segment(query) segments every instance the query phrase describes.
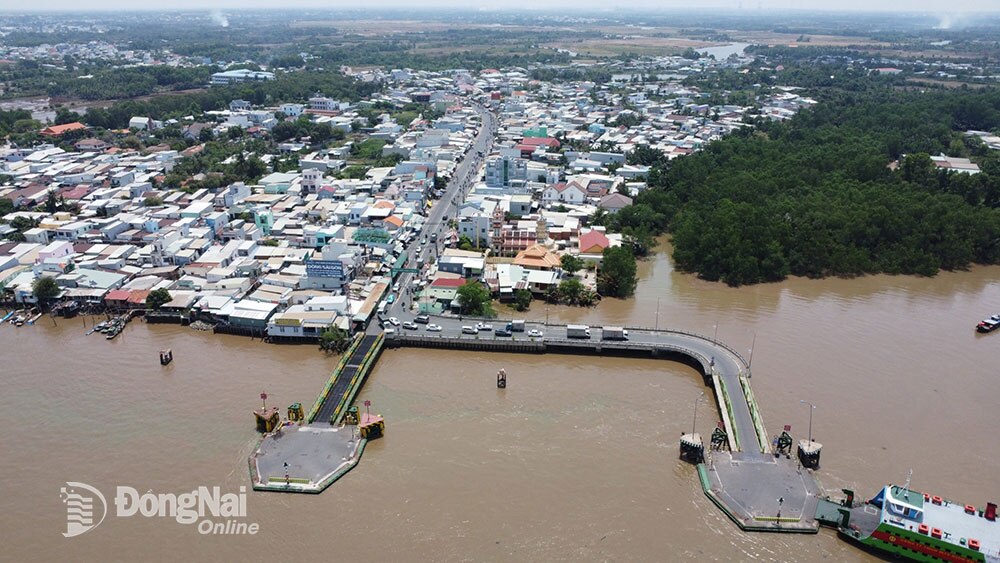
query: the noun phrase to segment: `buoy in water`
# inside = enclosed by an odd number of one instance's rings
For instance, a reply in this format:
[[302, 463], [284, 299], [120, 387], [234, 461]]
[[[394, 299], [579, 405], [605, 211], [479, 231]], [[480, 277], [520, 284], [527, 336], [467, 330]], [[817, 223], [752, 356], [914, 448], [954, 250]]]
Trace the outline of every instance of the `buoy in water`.
[[507, 377], [504, 369], [501, 368], [498, 372], [497, 377], [497, 388], [501, 389], [506, 388], [507, 381]]

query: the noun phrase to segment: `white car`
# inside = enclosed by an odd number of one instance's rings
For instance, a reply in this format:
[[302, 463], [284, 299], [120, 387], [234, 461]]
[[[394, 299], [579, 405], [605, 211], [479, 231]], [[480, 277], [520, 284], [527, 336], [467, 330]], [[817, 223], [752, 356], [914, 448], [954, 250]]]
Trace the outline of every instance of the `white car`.
[[400, 322], [398, 318], [394, 317], [390, 317], [388, 320], [389, 323], [396, 327], [400, 326]]
[[489, 331], [493, 330], [493, 326], [491, 324], [487, 324], [482, 322], [478, 322], [476, 325], [476, 328], [482, 331]]
[[398, 293], [400, 290], [400, 284], [401, 283], [397, 282], [392, 286], [392, 291]]
[[528, 333], [529, 338], [530, 337], [542, 337], [543, 333], [539, 330], [535, 329], [531, 329]]
[[439, 325], [435, 324], [428, 324], [426, 328], [427, 332], [441, 332], [443, 328]]

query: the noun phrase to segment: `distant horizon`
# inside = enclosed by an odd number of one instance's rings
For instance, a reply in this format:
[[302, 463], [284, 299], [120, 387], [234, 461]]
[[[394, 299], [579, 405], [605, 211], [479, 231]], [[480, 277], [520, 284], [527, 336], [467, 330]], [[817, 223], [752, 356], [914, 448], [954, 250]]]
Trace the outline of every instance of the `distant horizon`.
[[769, 13], [804, 13], [831, 14], [870, 13], [939, 16], [978, 14], [1000, 14], [1000, 6], [993, 0], [967, 0], [942, 10], [940, 3], [932, 0], [845, 0], [832, 5], [826, 0], [712, 0], [696, 7], [673, 0], [654, 1], [638, 0], [626, 8], [608, 9], [606, 3], [589, 0], [540, 0], [532, 2], [518, 0], [494, 6], [486, 5], [471, 7], [462, 2], [453, 0], [432, 0], [421, 6], [389, 0], [351, 1], [332, 6], [320, 0], [290, 0], [283, 2], [272, 0], [212, 0], [205, 2], [194, 0], [176, 0], [165, 6], [155, 2], [139, 5], [127, 0], [101, 0], [84, 2], [85, 6], [71, 0], [41, 0], [27, 9], [5, 8], [7, 15], [28, 15], [37, 13], [170, 12], [209, 12], [221, 10], [355, 12], [414, 12], [418, 11], [500, 13], [524, 12], [535, 13], [558, 12], [563, 16], [572, 17], [565, 9], [573, 9], [578, 16], [609, 15], [620, 13], [723, 12], [733, 16]]

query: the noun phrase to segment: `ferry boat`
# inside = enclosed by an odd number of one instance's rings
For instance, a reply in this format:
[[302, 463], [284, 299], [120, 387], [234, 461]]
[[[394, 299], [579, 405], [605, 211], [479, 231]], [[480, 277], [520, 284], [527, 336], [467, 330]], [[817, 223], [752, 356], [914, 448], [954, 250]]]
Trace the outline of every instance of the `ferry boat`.
[[964, 505], [933, 495], [912, 490], [906, 486], [887, 485], [871, 500], [856, 507], [850, 500], [842, 511], [839, 532], [846, 537], [865, 546], [915, 561], [977, 562], [1000, 563], [1000, 525], [997, 521], [997, 504], [989, 503], [981, 510], [971, 505]]
[[996, 314], [982, 321], [977, 325], [976, 330], [981, 333], [988, 333], [1000, 328], [1000, 314]]

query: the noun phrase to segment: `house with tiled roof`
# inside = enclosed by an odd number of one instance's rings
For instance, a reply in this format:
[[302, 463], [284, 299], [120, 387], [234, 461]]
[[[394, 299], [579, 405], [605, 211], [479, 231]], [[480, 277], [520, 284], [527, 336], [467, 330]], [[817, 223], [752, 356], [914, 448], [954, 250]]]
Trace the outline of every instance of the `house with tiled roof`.
[[614, 213], [633, 204], [633, 200], [629, 197], [617, 192], [611, 193], [603, 197], [598, 204], [598, 207], [605, 210], [609, 213]]
[[609, 240], [605, 233], [597, 229], [593, 229], [580, 235], [579, 242], [579, 254], [602, 254], [604, 250], [611, 245]]
[[526, 269], [541, 270], [553, 270], [560, 267], [561, 263], [560, 257], [549, 250], [543, 244], [536, 244], [518, 253], [514, 259], [513, 264], [521, 266]]
[[74, 122], [65, 124], [48, 126], [40, 131], [40, 135], [50, 137], [59, 137], [67, 133], [75, 131], [83, 131], [87, 130], [87, 126], [79, 122]]
[[542, 201], [548, 203], [558, 203], [581, 204], [585, 202], [587, 196], [587, 192], [580, 184], [575, 181], [567, 183], [558, 183], [547, 187], [542, 194]]

